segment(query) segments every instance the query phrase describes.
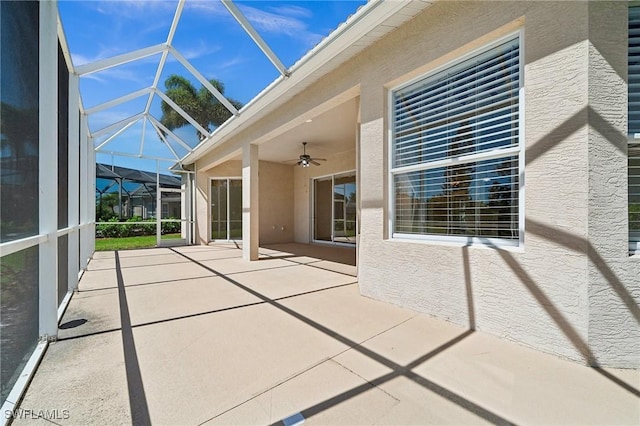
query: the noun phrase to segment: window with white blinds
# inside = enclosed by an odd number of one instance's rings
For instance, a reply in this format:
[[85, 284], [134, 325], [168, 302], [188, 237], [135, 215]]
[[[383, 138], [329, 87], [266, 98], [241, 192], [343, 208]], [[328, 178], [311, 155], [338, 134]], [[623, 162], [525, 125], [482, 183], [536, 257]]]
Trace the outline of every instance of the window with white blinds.
[[630, 7], [628, 23], [629, 27], [628, 46], [628, 136], [628, 204], [630, 251], [640, 254], [640, 7]]
[[391, 92], [391, 142], [390, 146], [393, 237], [404, 237], [455, 240], [517, 245], [522, 241], [520, 222], [521, 206], [519, 176], [521, 172], [520, 112], [521, 66], [519, 33], [460, 61]]

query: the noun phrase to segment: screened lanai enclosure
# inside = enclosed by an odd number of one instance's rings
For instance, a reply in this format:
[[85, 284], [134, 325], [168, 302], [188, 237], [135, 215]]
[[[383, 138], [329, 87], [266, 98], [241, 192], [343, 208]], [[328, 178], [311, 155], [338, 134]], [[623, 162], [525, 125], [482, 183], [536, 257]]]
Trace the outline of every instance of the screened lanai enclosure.
[[193, 242], [193, 220], [189, 219], [191, 215], [190, 201], [193, 197], [187, 186], [188, 180], [183, 184], [179, 176], [147, 172], [123, 167], [96, 163], [96, 238], [132, 237], [145, 235], [156, 235], [156, 245], [189, 244]]
[[[259, 94], [270, 82], [288, 77], [288, 68], [305, 50], [283, 49], [279, 57], [236, 4], [229, 0], [204, 2], [178, 0], [162, 2], [102, 2], [0, 1], [1, 37], [1, 218], [0, 237], [1, 259], [0, 376], [2, 413], [14, 408], [49, 342], [56, 339], [59, 321], [93, 253], [97, 231], [102, 221], [154, 220], [160, 246], [163, 223], [178, 222], [180, 229], [179, 238], [185, 245], [193, 242], [194, 170], [182, 166], [181, 160], [220, 128], [203, 122], [168, 96], [166, 81], [176, 74], [201, 87], [200, 94], [216, 105], [228, 124], [242, 115], [241, 103], [224, 95], [224, 85], [211, 83], [210, 77], [224, 72], [225, 66], [220, 51], [243, 54], [246, 69], [254, 70], [251, 80], [234, 81], [234, 74], [225, 74], [229, 88], [241, 88], [244, 103]], [[234, 33], [231, 45], [209, 29], [214, 19]], [[186, 124], [177, 128], [163, 124], [163, 114], [171, 115]], [[150, 44], [137, 37], [144, 33], [156, 41]], [[91, 16], [102, 15], [102, 25], [92, 21]], [[162, 13], [162, 19], [152, 22], [150, 16]], [[195, 47], [192, 33], [200, 34]], [[144, 18], [148, 28], [140, 30]]]

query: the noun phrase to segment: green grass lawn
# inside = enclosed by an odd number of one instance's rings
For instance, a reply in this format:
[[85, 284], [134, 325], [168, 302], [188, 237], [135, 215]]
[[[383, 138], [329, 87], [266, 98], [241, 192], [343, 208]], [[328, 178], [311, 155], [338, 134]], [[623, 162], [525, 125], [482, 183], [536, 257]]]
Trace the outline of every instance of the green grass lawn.
[[[95, 250], [98, 251], [124, 250], [129, 249], [145, 248], [156, 247], [156, 235], [150, 236], [139, 236], [133, 237], [111, 238], [96, 238], [95, 243]], [[177, 234], [167, 234], [162, 236], [162, 239], [179, 239], [181, 234]]]

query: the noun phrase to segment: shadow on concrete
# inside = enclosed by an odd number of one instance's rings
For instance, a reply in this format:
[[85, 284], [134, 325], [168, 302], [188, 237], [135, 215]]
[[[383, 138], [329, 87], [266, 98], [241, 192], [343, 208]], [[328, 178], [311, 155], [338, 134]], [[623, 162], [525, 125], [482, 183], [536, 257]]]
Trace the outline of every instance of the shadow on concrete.
[[132, 424], [145, 426], [151, 425], [151, 421], [137, 354], [135, 344], [131, 323], [124, 282], [120, 265], [120, 259], [118, 251], [115, 251], [115, 262], [118, 287], [121, 327], [121, 332], [124, 355], [125, 367]]
[[290, 243], [285, 243], [281, 244], [273, 244], [261, 246], [262, 248], [276, 250], [283, 253], [281, 255], [277, 254], [273, 255], [269, 255], [269, 258], [313, 257], [312, 258], [354, 266], [356, 265], [356, 250], [355, 245], [352, 247], [348, 247], [329, 245], [312, 244]]
[[60, 330], [61, 329], [69, 329], [77, 327], [82, 325], [88, 322], [88, 320], [84, 319], [76, 319], [74, 320], [68, 321], [59, 325]]
[[[400, 376], [404, 376], [415, 383], [447, 399], [457, 405], [494, 424], [512, 424], [511, 422], [455, 393], [415, 373], [412, 369], [471, 335], [473, 331], [469, 330], [457, 337], [424, 355], [405, 366], [398, 364], [374, 351], [365, 347], [343, 335], [284, 305], [197, 261], [182, 253], [175, 251], [179, 254], [212, 273], [224, 279], [231, 284], [245, 291], [266, 303], [313, 328], [392, 370], [392, 372], [344, 392], [318, 404], [300, 411], [306, 419], [343, 402], [372, 388]], [[208, 419], [205, 423], [213, 419]]]
[[[587, 342], [582, 338], [578, 332], [544, 292], [518, 262], [512, 254], [493, 245], [489, 240], [484, 240], [485, 244], [492, 246], [509, 267], [524, 285], [540, 306], [544, 309], [560, 330], [571, 343], [577, 351], [581, 354], [588, 364], [595, 368], [593, 370], [622, 388], [636, 396], [640, 397], [640, 391], [617, 378], [601, 368], [599, 368], [597, 358], [593, 353]], [[568, 235], [562, 235], [562, 231], [535, 222], [531, 225], [538, 228], [538, 232], [543, 229], [547, 232], [551, 230], [565, 239]], [[576, 237], [568, 241], [573, 241], [578, 248], [583, 245], [579, 238]], [[603, 263], [598, 268], [603, 268], [615, 277], [608, 267]], [[618, 280], [615, 287], [624, 287]], [[527, 226], [530, 231], [534, 233], [529, 226], [530, 221], [527, 221]], [[598, 255], [597, 258], [601, 259]]]

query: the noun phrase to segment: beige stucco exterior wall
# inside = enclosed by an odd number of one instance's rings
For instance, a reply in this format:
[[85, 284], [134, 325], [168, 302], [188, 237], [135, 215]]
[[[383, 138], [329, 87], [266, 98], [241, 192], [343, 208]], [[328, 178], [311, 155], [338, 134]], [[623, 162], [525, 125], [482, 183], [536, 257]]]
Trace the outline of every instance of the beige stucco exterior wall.
[[628, 352], [635, 355], [635, 366], [640, 366], [640, 260], [640, 256], [627, 257], [628, 231], [628, 221], [626, 216], [619, 212], [626, 212], [628, 202], [627, 181], [627, 80], [627, 5], [624, 1], [611, 4], [594, 3], [589, 5], [589, 154], [589, 214], [588, 218], [589, 296], [589, 347], [600, 359], [613, 360], [612, 364], [625, 366], [625, 359], [618, 354]]
[[[293, 171], [291, 166], [263, 161], [259, 161], [259, 181], [260, 193], [259, 200], [260, 244], [267, 244], [293, 241]], [[201, 244], [207, 244], [210, 240], [210, 217], [208, 197], [209, 193], [210, 178], [218, 177], [225, 178], [242, 178], [242, 160], [230, 160], [212, 168], [197, 173], [196, 210], [196, 243]]]
[[[605, 9], [613, 5], [596, 6], [585, 3], [441, 2], [382, 41], [367, 54], [375, 74], [361, 83], [362, 111], [362, 158], [362, 200], [359, 278], [363, 294], [420, 310], [455, 322], [491, 332], [555, 354], [590, 363], [620, 366], [640, 366], [640, 339], [637, 310], [639, 295], [640, 262], [627, 256], [625, 159], [619, 136], [603, 136], [589, 105], [595, 103], [614, 119], [605, 126], [609, 134], [622, 135], [626, 112], [623, 78], [611, 68], [623, 69], [626, 40], [612, 35], [604, 25], [588, 33], [597, 6]], [[415, 69], [425, 69], [442, 62], [439, 58], [449, 52], [462, 53], [460, 49], [509, 23], [524, 18], [525, 87], [525, 143], [526, 149], [525, 246], [517, 250], [498, 250], [476, 247], [439, 246], [390, 240], [386, 226], [387, 176], [379, 164], [386, 164], [386, 98], [379, 86], [415, 75]], [[599, 56], [589, 41], [589, 35], [601, 37], [603, 46], [620, 43], [614, 58]], [[625, 16], [624, 7], [617, 6], [619, 16]], [[626, 24], [619, 21], [619, 28], [626, 32]], [[610, 19], [606, 27], [618, 25]]]
[[259, 195], [260, 215], [259, 219], [260, 227], [259, 240], [261, 245], [274, 243], [291, 242], [294, 238], [294, 174], [292, 166], [270, 162], [260, 161], [259, 166]]
[[[359, 189], [360, 209], [358, 268], [360, 288], [364, 295], [415, 309], [468, 327], [483, 330], [550, 353], [587, 363], [626, 367], [640, 367], [640, 259], [628, 256], [626, 213], [626, 77], [626, 3], [548, 2], [444, 2], [436, 3], [420, 15], [319, 80], [271, 114], [253, 123], [225, 145], [210, 152], [201, 162], [211, 162], [325, 102], [357, 86], [360, 96]], [[388, 227], [387, 97], [389, 89], [517, 29], [523, 29], [525, 104], [525, 247], [507, 250], [392, 240]], [[294, 240], [309, 241], [309, 194], [310, 171], [294, 170]], [[336, 166], [336, 172], [349, 169]]]
[[343, 152], [328, 156], [326, 162], [321, 163], [321, 166], [312, 166], [307, 168], [295, 167], [293, 172], [294, 192], [294, 208], [295, 226], [294, 241], [302, 243], [310, 243], [312, 239], [311, 230], [311, 207], [312, 209], [311, 196], [312, 182], [314, 178], [351, 171], [355, 171], [356, 167], [355, 158], [355, 141], [348, 141], [344, 146], [353, 146], [353, 149]]

